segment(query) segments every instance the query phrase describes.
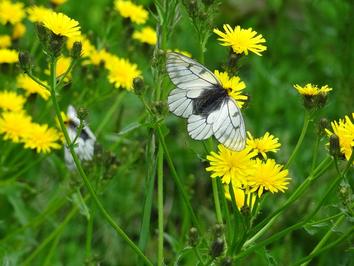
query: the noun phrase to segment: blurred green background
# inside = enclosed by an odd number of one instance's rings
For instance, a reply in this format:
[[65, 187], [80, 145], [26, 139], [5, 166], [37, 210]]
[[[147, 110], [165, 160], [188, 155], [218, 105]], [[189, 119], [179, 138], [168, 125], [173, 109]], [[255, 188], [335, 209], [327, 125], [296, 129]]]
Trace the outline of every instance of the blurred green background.
[[[260, 57], [252, 54], [244, 58], [237, 74], [245, 81], [251, 100], [247, 109], [243, 111], [247, 129], [255, 136], [261, 136], [267, 131], [279, 137], [282, 147], [277, 156], [278, 162], [285, 162], [295, 145], [302, 127], [304, 110], [301, 98], [292, 85], [311, 83], [321, 86], [326, 84], [333, 89], [329, 96], [327, 106], [318, 112], [314, 123], [323, 116], [333, 121], [353, 112], [353, 96], [354, 80], [353, 69], [354, 55], [353, 2], [342, 0], [288, 1], [276, 0], [236, 1], [222, 1], [213, 27], [221, 29], [223, 24], [240, 25], [244, 28], [251, 27], [266, 38], [267, 51]], [[72, 203], [68, 195], [80, 178], [68, 173], [62, 161], [62, 151], [58, 151], [45, 158], [20, 175], [16, 181], [6, 182], [15, 174], [10, 172], [0, 183], [0, 239], [0, 255], [3, 265], [19, 265], [43, 239], [56, 229], [70, 210]], [[136, 95], [127, 92], [98, 139], [104, 150], [112, 152], [119, 161], [117, 170], [109, 176], [99, 193], [104, 205], [134, 241], [138, 242], [145, 191], [146, 162], [145, 149], [149, 128], [140, 127], [125, 134], [121, 132], [136, 125], [137, 120], [143, 117], [144, 109]], [[153, 48], [136, 43], [130, 37], [132, 26], [124, 24], [118, 14], [113, 11], [112, 1], [78, 1], [70, 0], [58, 9], [79, 21], [83, 32], [88, 34], [96, 46], [107, 47], [109, 51], [138, 63], [147, 84], [152, 84], [150, 65]], [[204, 226], [210, 233], [215, 221], [210, 179], [199, 156], [204, 156], [201, 143], [190, 139], [186, 131], [186, 121], [170, 114], [165, 118], [169, 132], [167, 142], [177, 169], [189, 192], [194, 207]], [[77, 107], [88, 107], [90, 127], [95, 131], [119, 94], [109, 83], [103, 71], [95, 75], [90, 69], [75, 68], [73, 75], [73, 83], [60, 94], [63, 109], [70, 103]], [[288, 265], [308, 254], [328, 229], [329, 223], [320, 226], [295, 231], [263, 250], [247, 258], [242, 265]], [[165, 197], [166, 264], [170, 264], [174, 254], [185, 246], [190, 223], [185, 217], [186, 212], [166, 166]], [[134, 254], [96, 212], [94, 223], [93, 250], [94, 260], [102, 265], [135, 265]], [[48, 265], [82, 265], [85, 258], [85, 237], [87, 221], [84, 215], [76, 215], [65, 227]], [[313, 205], [326, 188], [326, 184], [336, 173], [332, 170], [318, 180], [306, 195], [295, 204], [269, 231], [268, 235], [298, 221]], [[167, 45], [172, 49], [188, 50], [195, 58], [199, 54], [197, 37], [185, 10], [181, 7], [182, 17]], [[311, 125], [299, 155], [290, 171], [292, 179], [288, 194], [306, 177], [310, 170], [313, 145], [316, 137], [316, 127]], [[353, 265], [353, 250], [344, 250], [346, 243], [330, 250], [314, 260], [312, 265]], [[211, 34], [205, 56], [205, 64], [210, 70], [219, 69], [227, 61], [228, 50], [218, 44], [216, 34]], [[53, 111], [38, 100], [28, 103], [32, 115], [39, 121], [55, 125]], [[155, 261], [157, 234], [156, 198], [154, 198], [151, 225], [151, 232], [146, 254]], [[284, 195], [269, 195], [259, 218], [265, 217], [288, 197]], [[341, 207], [336, 191], [317, 217], [327, 217]], [[30, 51], [34, 46], [34, 27], [27, 21], [27, 33], [17, 46]], [[35, 224], [48, 204], [61, 207], [56, 211], [47, 215], [39, 226], [29, 226], [18, 233], [14, 231], [29, 223]], [[0, 78], [3, 89], [14, 88], [14, 77], [2, 70]], [[43, 265], [45, 256], [50, 252], [50, 245], [37, 256], [32, 265]], [[36, 48], [33, 56], [40, 62], [38, 69], [45, 67], [45, 61], [40, 49]], [[107, 163], [103, 160], [96, 163], [91, 173], [102, 173]], [[152, 1], [135, 1], [154, 12]], [[39, 156], [27, 151], [22, 160], [33, 160]], [[321, 143], [320, 159], [326, 155], [325, 139]], [[48, 1], [24, 1], [27, 5], [33, 3], [46, 5]], [[151, 15], [148, 24], [154, 27], [156, 23]], [[180, 265], [193, 265], [193, 260]], [[2, 239], [12, 233], [12, 238]], [[86, 88], [87, 94], [80, 94]]]

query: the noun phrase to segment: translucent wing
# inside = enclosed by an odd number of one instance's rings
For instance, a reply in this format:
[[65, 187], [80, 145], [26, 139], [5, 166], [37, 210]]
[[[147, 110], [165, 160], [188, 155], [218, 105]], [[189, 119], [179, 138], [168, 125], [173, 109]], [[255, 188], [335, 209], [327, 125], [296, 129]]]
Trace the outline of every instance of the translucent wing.
[[204, 90], [214, 89], [218, 86], [221, 86], [214, 74], [202, 65], [195, 61], [187, 57], [177, 53], [168, 53], [166, 66], [169, 76], [174, 84], [176, 85], [176, 89], [172, 90], [168, 98], [168, 103], [170, 111], [179, 116], [186, 118], [193, 114], [193, 99], [198, 98]]

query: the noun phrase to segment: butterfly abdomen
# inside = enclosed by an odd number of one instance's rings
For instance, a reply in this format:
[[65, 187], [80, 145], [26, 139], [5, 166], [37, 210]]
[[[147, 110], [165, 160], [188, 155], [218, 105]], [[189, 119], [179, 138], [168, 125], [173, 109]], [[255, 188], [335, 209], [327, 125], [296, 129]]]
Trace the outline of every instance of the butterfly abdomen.
[[226, 90], [221, 87], [216, 87], [216, 88], [205, 90], [198, 97], [194, 99], [193, 104], [193, 114], [198, 115], [206, 116], [210, 114], [212, 112], [219, 109], [226, 98], [229, 97]]

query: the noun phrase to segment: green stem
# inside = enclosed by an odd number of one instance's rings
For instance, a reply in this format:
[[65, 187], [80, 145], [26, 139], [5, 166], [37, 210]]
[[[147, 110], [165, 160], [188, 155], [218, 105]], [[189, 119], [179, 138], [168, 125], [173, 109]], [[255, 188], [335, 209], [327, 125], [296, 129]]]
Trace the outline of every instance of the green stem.
[[163, 217], [164, 213], [163, 206], [163, 148], [160, 144], [158, 148], [157, 159], [157, 175], [158, 177], [157, 182], [158, 189], [157, 187], [158, 193], [157, 192], [158, 210], [158, 257], [157, 255], [158, 260], [156, 261], [158, 261], [157, 265], [160, 266], [164, 265], [163, 260], [163, 247], [164, 241], [163, 243], [164, 238]]
[[[320, 250], [327, 241], [334, 231], [337, 226], [345, 219], [345, 215], [343, 213], [337, 220], [334, 225], [330, 228], [324, 236], [316, 246], [310, 254], [311, 255], [315, 254], [319, 250]], [[301, 265], [301, 266], [305, 266], [309, 264], [311, 260], [311, 257], [308, 261], [302, 264]]]
[[64, 135], [65, 140], [72, 156], [78, 171], [84, 182], [86, 187], [91, 195], [98, 208], [106, 220], [114, 229], [117, 233], [133, 250], [145, 263], [149, 265], [153, 265], [152, 263], [125, 233], [115, 222], [113, 219], [103, 206], [98, 197], [86, 175], [81, 165], [80, 161], [75, 152], [69, 136], [65, 126], [61, 115], [61, 111], [58, 104], [56, 97], [56, 79], [55, 75], [56, 71], [56, 58], [52, 58], [51, 63], [51, 75], [52, 81], [51, 88], [52, 86], [51, 96], [53, 104], [58, 119], [60, 124], [61, 129]]
[[289, 159], [284, 168], [289, 168], [289, 167], [297, 154], [302, 143], [306, 134], [310, 120], [310, 113], [307, 111], [305, 111], [303, 127], [299, 138], [297, 143], [292, 153], [289, 158]]
[[163, 133], [160, 127], [158, 127], [157, 130], [159, 138], [160, 141], [164, 150], [165, 156], [170, 169], [172, 173], [172, 176], [177, 187], [177, 188], [181, 194], [183, 200], [191, 216], [193, 222], [195, 226], [198, 230], [200, 232], [202, 232], [201, 227], [197, 218], [194, 212], [190, 202], [188, 198], [188, 196], [184, 188], [180, 178], [175, 168], [167, 147], [165, 141]]
[[212, 178], [212, 186], [214, 201], [216, 213], [217, 224], [218, 222], [220, 225], [224, 223], [223, 222], [221, 211], [219, 198], [218, 191], [217, 181], [216, 178]]
[[98, 136], [104, 128], [109, 121], [110, 123], [110, 120], [112, 116], [118, 107], [122, 100], [125, 94], [124, 92], [119, 92], [113, 104], [106, 114], [102, 120], [103, 121], [99, 124], [95, 133], [96, 133], [96, 136]]
[[314, 169], [317, 161], [318, 150], [320, 141], [321, 138], [319, 133], [316, 138], [315, 145], [314, 143], [313, 156], [311, 168], [311, 173]]
[[91, 208], [91, 212], [88, 220], [86, 234], [86, 260], [89, 261], [92, 259], [92, 243], [93, 235], [94, 221], [94, 217], [95, 211], [94, 213], [94, 208], [95, 207]]
[[43, 264], [45, 266], [51, 265], [53, 261], [52, 258], [55, 252], [56, 250], [57, 252], [57, 246], [59, 242], [61, 235], [62, 234], [57, 234], [57, 235], [54, 239], [50, 248], [47, 254]]
[[50, 87], [45, 84], [38, 79], [33, 75], [31, 74], [33, 73], [25, 72], [31, 79], [40, 85], [45, 88], [49, 91], [51, 91]]
[[[58, 87], [60, 86], [65, 78], [70, 72], [74, 66], [76, 62], [76, 60], [72, 59], [69, 66], [65, 72], [63, 73], [65, 74], [62, 74], [59, 80], [56, 85]], [[57, 78], [56, 75], [56, 71], [55, 74], [55, 78]]]

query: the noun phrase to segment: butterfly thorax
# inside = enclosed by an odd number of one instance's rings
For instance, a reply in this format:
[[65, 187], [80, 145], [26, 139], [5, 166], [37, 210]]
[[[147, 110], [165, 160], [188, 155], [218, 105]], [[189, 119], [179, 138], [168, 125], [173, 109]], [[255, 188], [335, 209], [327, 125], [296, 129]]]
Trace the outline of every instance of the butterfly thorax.
[[[64, 123], [71, 129], [74, 131], [78, 131], [77, 130], [79, 126], [76, 122], [70, 119]], [[83, 139], [85, 141], [89, 139], [90, 138], [88, 133], [87, 133], [85, 128], [83, 128], [80, 133], [80, 136], [79, 137]]]
[[212, 89], [204, 90], [200, 95], [200, 96], [193, 101], [193, 114], [198, 115], [206, 116], [210, 114], [212, 112], [219, 109], [226, 98], [227, 100], [228, 96], [229, 98], [227, 90], [220, 86], [216, 86], [216, 87]]

